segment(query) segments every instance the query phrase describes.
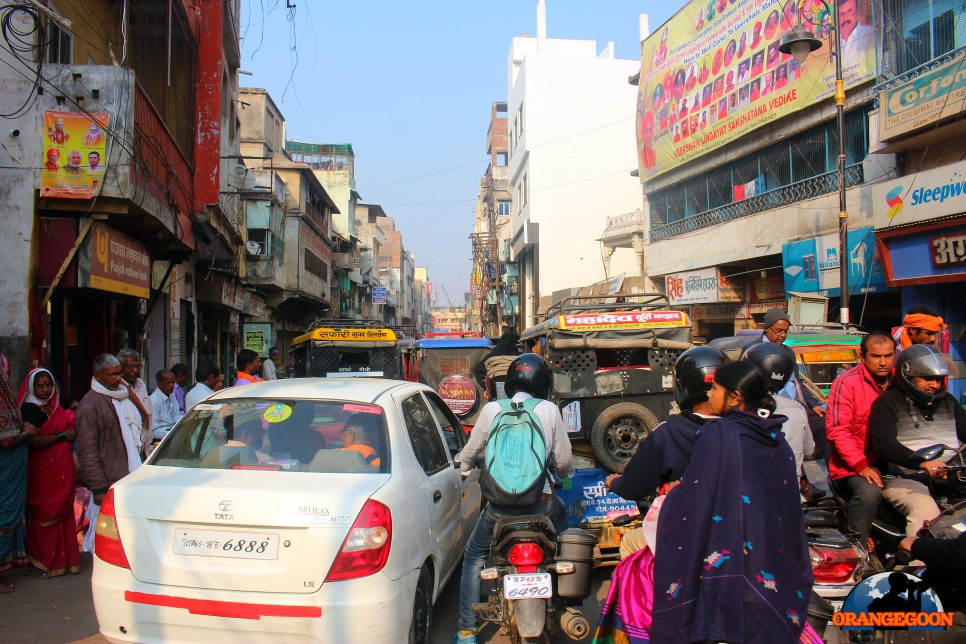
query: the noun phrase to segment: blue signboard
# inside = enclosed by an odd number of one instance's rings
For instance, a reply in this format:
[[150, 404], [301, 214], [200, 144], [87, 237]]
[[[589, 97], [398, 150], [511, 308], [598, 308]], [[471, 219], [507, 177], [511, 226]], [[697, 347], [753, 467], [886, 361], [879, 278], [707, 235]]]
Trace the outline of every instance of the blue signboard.
[[557, 494], [567, 509], [569, 524], [574, 527], [603, 524], [622, 514], [637, 516], [639, 512], [636, 502], [623, 499], [607, 489], [604, 484], [608, 471], [600, 468], [577, 470], [573, 477], [563, 481], [562, 489]]
[[[897, 281], [950, 276], [961, 276], [966, 274], [966, 224], [946, 228], [907, 233], [885, 239], [892, 280]], [[946, 281], [956, 277], [945, 277]]]
[[[829, 297], [839, 297], [840, 271], [839, 238], [836, 233], [785, 245], [782, 250], [785, 290], [789, 292], [816, 293]], [[886, 285], [882, 264], [878, 256], [872, 226], [848, 231], [849, 256], [848, 261], [850, 293], [854, 294], [883, 292], [889, 290]]]
[[386, 303], [386, 287], [373, 287], [372, 292], [372, 303]]

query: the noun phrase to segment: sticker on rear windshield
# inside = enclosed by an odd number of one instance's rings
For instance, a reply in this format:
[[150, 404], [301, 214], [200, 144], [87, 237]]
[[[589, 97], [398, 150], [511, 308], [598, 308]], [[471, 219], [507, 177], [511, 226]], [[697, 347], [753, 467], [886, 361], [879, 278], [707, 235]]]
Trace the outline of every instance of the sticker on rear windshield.
[[263, 412], [262, 417], [267, 423], [279, 423], [289, 418], [292, 413], [292, 409], [290, 406], [283, 403], [279, 403], [269, 407]]
[[223, 404], [202, 403], [198, 403], [192, 407], [193, 410], [198, 411], [216, 411], [220, 410], [223, 406]]
[[343, 405], [343, 411], [348, 412], [354, 412], [372, 414], [381, 414], [381, 410], [380, 406], [348, 403]]

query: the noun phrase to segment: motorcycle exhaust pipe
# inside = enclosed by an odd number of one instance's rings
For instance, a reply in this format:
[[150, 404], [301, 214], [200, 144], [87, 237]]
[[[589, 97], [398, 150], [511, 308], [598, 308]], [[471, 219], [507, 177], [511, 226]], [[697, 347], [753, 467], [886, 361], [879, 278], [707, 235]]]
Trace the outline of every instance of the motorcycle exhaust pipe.
[[587, 619], [583, 616], [581, 612], [573, 608], [567, 608], [560, 618], [560, 624], [561, 628], [567, 636], [576, 641], [584, 639], [589, 633], [590, 625]]

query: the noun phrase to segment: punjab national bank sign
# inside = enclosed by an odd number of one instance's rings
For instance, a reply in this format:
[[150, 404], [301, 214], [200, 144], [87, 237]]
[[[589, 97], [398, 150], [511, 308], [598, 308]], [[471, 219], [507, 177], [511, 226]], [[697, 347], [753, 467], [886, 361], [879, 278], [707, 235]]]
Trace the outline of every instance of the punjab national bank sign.
[[81, 286], [143, 298], [150, 297], [150, 253], [145, 245], [103, 223], [95, 223], [92, 228], [88, 242], [79, 262], [79, 282]]
[[[723, 146], [783, 116], [834, 95], [835, 67], [829, 60], [831, 16], [819, 0], [789, 0], [784, 3], [767, 0], [693, 0], [644, 41], [637, 115], [638, 158], [641, 181], [646, 181]], [[852, 0], [842, 5], [843, 75], [847, 88], [875, 77], [875, 40], [869, 0]], [[800, 65], [793, 58], [778, 51], [782, 38], [799, 22], [824, 44]]]

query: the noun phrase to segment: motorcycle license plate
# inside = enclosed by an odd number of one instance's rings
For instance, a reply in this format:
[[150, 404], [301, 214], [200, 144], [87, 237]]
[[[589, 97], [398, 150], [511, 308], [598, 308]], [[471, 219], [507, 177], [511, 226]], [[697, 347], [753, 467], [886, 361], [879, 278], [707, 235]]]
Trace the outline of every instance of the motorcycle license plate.
[[503, 594], [506, 599], [548, 598], [552, 597], [551, 573], [531, 573], [529, 574], [510, 574], [505, 576], [503, 580]]

